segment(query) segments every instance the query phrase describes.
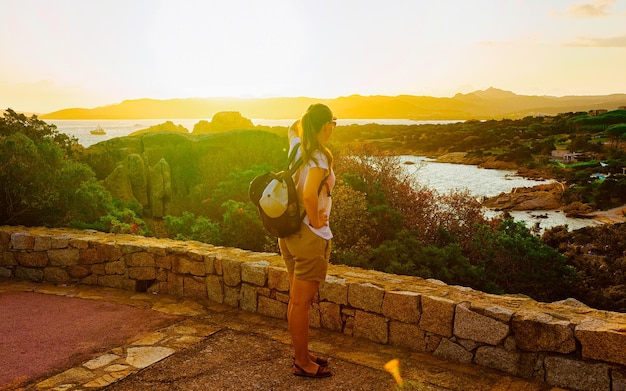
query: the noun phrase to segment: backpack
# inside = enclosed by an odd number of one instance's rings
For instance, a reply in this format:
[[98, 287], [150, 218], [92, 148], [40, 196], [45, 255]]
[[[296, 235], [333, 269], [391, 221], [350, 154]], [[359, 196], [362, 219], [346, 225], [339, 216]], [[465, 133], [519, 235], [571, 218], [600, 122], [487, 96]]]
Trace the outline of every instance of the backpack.
[[254, 178], [250, 183], [248, 191], [250, 199], [258, 209], [264, 228], [271, 234], [279, 238], [283, 238], [298, 232], [306, 212], [301, 210], [298, 200], [295, 184], [293, 180], [293, 175], [302, 164], [302, 157], [294, 162], [295, 156], [301, 144], [297, 143], [290, 153], [285, 168], [279, 172], [268, 172]]

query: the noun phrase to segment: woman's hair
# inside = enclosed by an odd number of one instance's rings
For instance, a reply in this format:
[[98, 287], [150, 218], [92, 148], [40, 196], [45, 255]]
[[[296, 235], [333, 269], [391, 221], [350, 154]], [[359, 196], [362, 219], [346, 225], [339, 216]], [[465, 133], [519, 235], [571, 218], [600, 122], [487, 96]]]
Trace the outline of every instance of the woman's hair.
[[301, 134], [303, 162], [311, 159], [316, 163], [318, 163], [313, 156], [316, 150], [318, 150], [325, 154], [328, 160], [329, 166], [332, 166], [333, 157], [329, 149], [325, 146], [319, 143], [318, 135], [324, 124], [333, 121], [333, 115], [331, 110], [324, 104], [319, 103], [309, 106], [309, 107], [300, 120]]

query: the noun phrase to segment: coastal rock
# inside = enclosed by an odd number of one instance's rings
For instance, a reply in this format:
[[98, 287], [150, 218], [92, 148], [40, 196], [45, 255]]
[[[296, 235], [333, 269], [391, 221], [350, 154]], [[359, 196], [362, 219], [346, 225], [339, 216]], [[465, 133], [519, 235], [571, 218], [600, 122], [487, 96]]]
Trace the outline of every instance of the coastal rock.
[[125, 202], [130, 202], [133, 198], [132, 184], [131, 184], [127, 169], [124, 165], [119, 165], [108, 175], [104, 181], [104, 185], [114, 198], [117, 198]]
[[588, 217], [591, 212], [593, 212], [593, 208], [587, 204], [583, 204], [582, 202], [577, 201], [563, 207], [563, 210], [566, 214], [567, 217], [572, 217], [581, 218]]
[[176, 125], [171, 121], [166, 121], [165, 123], [152, 126], [151, 127], [130, 133], [129, 136], [135, 136], [150, 133], [168, 132], [188, 134], [189, 133], [187, 129], [181, 125]]
[[251, 120], [244, 117], [238, 112], [217, 112], [212, 118], [211, 122], [203, 121], [199, 121], [194, 127], [192, 134], [204, 134], [222, 132], [233, 130], [247, 130], [254, 129], [255, 127]]
[[249, 167], [262, 164], [279, 167], [284, 163], [284, 155], [275, 152], [283, 149], [286, 144], [286, 138], [273, 133], [255, 130], [242, 132], [224, 132], [197, 136], [175, 132], [160, 132], [115, 138], [95, 144], [86, 149], [80, 161], [91, 166], [99, 179], [114, 197], [127, 203], [136, 200], [142, 208], [141, 217], [154, 217], [156, 222], [165, 215], [180, 215], [192, 205], [198, 206], [202, 202], [210, 202], [213, 190], [224, 173], [228, 166]]
[[485, 199], [483, 203], [485, 207], [497, 210], [552, 210], [561, 208], [561, 199], [564, 189], [561, 183], [554, 183], [552, 184], [544, 184], [531, 187], [514, 188], [512, 192], [508, 193], [501, 193], [497, 196]]
[[153, 167], [147, 168], [143, 159], [139, 154], [128, 154], [122, 164], [118, 165], [112, 173], [105, 178], [104, 185], [114, 197], [126, 202], [137, 200], [145, 212], [151, 211], [152, 217], [163, 217], [167, 204], [171, 199], [172, 190], [171, 185], [171, 175], [169, 164], [162, 158]]
[[142, 158], [139, 154], [131, 154], [126, 157], [125, 166], [127, 167], [127, 171], [132, 189], [132, 193], [141, 205], [148, 205], [148, 181], [145, 164]]
[[171, 173], [169, 165], [166, 160], [162, 158], [155, 166], [150, 169], [150, 181], [149, 196], [152, 215], [154, 217], [162, 217], [166, 214], [167, 204], [171, 201], [172, 193], [172, 188]]

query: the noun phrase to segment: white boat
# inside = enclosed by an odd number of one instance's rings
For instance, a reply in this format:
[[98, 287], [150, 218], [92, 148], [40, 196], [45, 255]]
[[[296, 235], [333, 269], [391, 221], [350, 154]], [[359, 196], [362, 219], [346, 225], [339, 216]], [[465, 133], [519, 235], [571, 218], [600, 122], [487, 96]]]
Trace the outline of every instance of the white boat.
[[90, 131], [91, 134], [96, 135], [106, 135], [106, 133], [104, 129], [98, 124], [96, 128], [95, 129]]

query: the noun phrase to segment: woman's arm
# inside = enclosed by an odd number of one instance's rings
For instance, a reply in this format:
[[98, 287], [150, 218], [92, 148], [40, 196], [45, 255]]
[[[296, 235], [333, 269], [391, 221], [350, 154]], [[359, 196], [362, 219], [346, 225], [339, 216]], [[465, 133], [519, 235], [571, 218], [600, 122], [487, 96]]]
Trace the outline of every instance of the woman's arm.
[[288, 132], [288, 138], [290, 142], [295, 137], [299, 137], [299, 124], [300, 120], [297, 120], [289, 127]]
[[303, 190], [303, 200], [307, 216], [308, 216], [310, 225], [314, 228], [320, 228], [328, 224], [328, 216], [325, 210], [318, 210], [319, 195], [318, 193], [319, 187], [326, 174], [326, 170], [319, 167], [311, 167], [308, 171]]

